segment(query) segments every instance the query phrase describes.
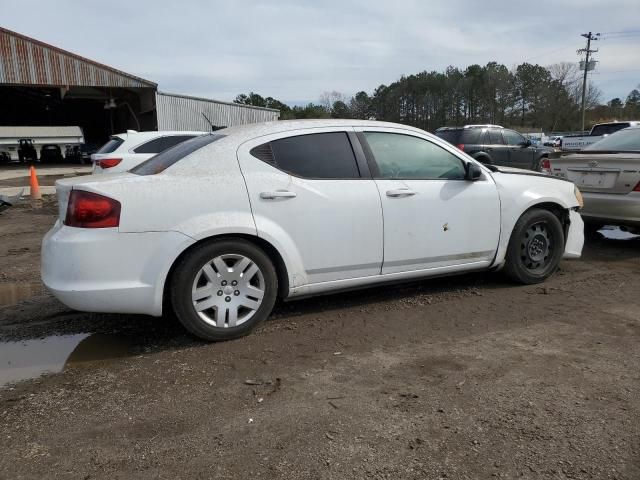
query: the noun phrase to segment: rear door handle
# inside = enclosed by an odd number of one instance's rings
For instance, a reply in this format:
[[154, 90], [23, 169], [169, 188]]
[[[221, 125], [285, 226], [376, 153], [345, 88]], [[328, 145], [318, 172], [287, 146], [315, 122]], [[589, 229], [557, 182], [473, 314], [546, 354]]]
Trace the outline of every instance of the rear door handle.
[[412, 196], [416, 194], [416, 192], [407, 188], [399, 188], [401, 189], [389, 190], [385, 193], [389, 197], [403, 197]]
[[284, 190], [276, 190], [278, 191], [266, 192], [260, 192], [260, 199], [267, 199], [288, 198], [293, 198], [297, 196], [295, 192]]

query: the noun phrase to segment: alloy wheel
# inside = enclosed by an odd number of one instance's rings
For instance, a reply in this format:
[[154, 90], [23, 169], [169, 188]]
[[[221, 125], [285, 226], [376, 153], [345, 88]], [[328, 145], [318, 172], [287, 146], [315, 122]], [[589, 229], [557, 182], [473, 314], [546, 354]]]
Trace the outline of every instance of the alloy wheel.
[[201, 267], [195, 277], [192, 287], [192, 301], [194, 309], [202, 320], [215, 327], [222, 328], [233, 328], [241, 325], [253, 317], [261, 305], [265, 292], [265, 282], [263, 274], [258, 266], [252, 259], [240, 254], [224, 254], [214, 258]]

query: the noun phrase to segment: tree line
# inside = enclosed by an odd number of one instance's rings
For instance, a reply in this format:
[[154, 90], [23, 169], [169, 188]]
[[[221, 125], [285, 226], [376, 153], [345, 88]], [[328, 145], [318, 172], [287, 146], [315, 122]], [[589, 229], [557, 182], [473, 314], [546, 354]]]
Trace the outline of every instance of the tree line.
[[[512, 69], [494, 61], [484, 66], [473, 64], [464, 69], [450, 66], [444, 72], [426, 71], [402, 77], [389, 85], [381, 85], [370, 93], [361, 91], [350, 97], [335, 91], [323, 93], [317, 103], [291, 107], [278, 100], [253, 93], [237, 95], [235, 103], [280, 109], [281, 119], [340, 118], [374, 119], [401, 123], [432, 131], [442, 126], [453, 126], [476, 123], [493, 123], [525, 130], [560, 131], [573, 131], [581, 128], [582, 73], [576, 63], [560, 63], [545, 67], [524, 62]], [[587, 123], [591, 124], [614, 119], [640, 119], [640, 85], [629, 93], [626, 99], [615, 98], [603, 105], [601, 91], [589, 81], [586, 94]]]

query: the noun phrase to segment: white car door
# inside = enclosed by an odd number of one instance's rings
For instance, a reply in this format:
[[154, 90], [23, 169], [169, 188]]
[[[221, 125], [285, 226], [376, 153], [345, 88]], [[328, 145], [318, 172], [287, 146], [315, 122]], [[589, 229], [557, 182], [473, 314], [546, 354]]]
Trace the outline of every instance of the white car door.
[[370, 166], [381, 196], [384, 222], [384, 255], [383, 274], [454, 266], [457, 270], [487, 266], [492, 262], [498, 245], [500, 230], [500, 201], [496, 186], [490, 175], [485, 174], [476, 181], [467, 181], [465, 163], [454, 149], [443, 142], [408, 130], [365, 128], [358, 135], [370, 162]]
[[321, 282], [370, 276], [380, 274], [383, 254], [383, 232], [381, 203], [377, 188], [368, 171], [367, 163], [353, 129], [339, 128], [315, 128], [264, 136], [245, 143], [238, 148], [238, 158], [246, 183], [258, 234], [295, 259], [297, 264], [292, 287]]

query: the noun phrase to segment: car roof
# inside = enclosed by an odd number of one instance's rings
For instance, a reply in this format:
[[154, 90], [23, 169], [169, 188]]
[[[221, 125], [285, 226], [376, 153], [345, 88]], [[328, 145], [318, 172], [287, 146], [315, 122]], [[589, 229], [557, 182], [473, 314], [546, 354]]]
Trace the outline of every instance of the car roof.
[[468, 124], [470, 125], [459, 126], [445, 127], [441, 127], [436, 130], [436, 132], [445, 131], [461, 130], [465, 129], [486, 128], [494, 128], [503, 129], [506, 128], [500, 125], [490, 124]]
[[424, 134], [428, 133], [423, 130], [411, 126], [395, 123], [369, 120], [345, 119], [310, 119], [308, 120], [282, 120], [241, 125], [230, 127], [212, 132], [213, 134], [227, 136], [231, 136], [237, 141], [243, 141], [258, 137], [275, 133], [281, 133], [316, 128], [338, 128], [361, 127], [401, 129], [407, 131], [413, 131], [417, 133]]
[[125, 132], [112, 135], [112, 137], [117, 137], [123, 140], [133, 140], [133, 139], [142, 141], [153, 138], [165, 136], [188, 135], [201, 135], [206, 134], [211, 132], [201, 131], [142, 131], [128, 130]]

